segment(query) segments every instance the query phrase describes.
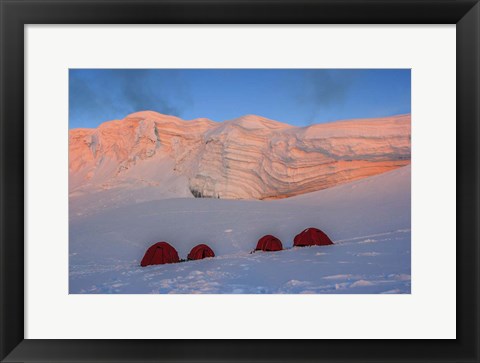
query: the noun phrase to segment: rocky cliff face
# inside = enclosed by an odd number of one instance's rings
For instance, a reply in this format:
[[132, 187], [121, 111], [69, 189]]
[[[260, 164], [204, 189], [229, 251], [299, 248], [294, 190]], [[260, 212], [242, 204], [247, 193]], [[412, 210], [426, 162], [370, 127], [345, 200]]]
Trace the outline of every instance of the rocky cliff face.
[[299, 128], [257, 116], [250, 115], [220, 123], [205, 119], [185, 121], [176, 117], [146, 111], [132, 114], [123, 119], [107, 122], [94, 129], [73, 129], [69, 135], [69, 153], [70, 191], [112, 188], [135, 188], [145, 184], [154, 188], [174, 190], [189, 190], [195, 197], [207, 197], [237, 199], [261, 199], [282, 198], [314, 191], [391, 170], [410, 163], [410, 114], [386, 118], [344, 121]]

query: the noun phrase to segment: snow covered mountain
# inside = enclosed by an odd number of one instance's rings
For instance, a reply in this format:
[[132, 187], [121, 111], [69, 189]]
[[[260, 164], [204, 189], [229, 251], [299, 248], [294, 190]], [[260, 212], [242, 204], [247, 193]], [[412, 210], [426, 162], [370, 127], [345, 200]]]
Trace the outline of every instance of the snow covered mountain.
[[[206, 119], [186, 120], [147, 111], [133, 114], [121, 120], [107, 122], [94, 129], [71, 129], [69, 137], [70, 196], [69, 241], [69, 293], [228, 293], [410, 293], [411, 278], [410, 261], [411, 242], [410, 225], [410, 115], [376, 119], [344, 121], [299, 128], [257, 116], [247, 116], [219, 123]], [[169, 241], [183, 259], [197, 243], [207, 243], [215, 252], [215, 258], [176, 264], [140, 267], [139, 262], [148, 247], [157, 241]], [[297, 233], [309, 227], [320, 227], [335, 242], [333, 246], [292, 248], [292, 240]], [[285, 251], [249, 254], [261, 235], [272, 234], [281, 239]], [[194, 196], [213, 197], [194, 200]]]
[[[209, 197], [225, 199], [276, 199], [312, 192], [392, 170], [410, 164], [410, 114], [384, 118], [343, 121], [300, 128], [285, 124], [258, 116], [250, 115], [219, 123], [206, 119], [196, 119], [188, 121], [150, 111], [144, 111], [129, 115], [125, 119], [106, 122], [95, 129], [74, 129], [69, 131], [69, 180], [71, 197], [102, 191], [141, 191], [149, 195], [147, 199], [137, 195], [133, 199], [147, 200], [152, 198], [193, 197]], [[107, 199], [129, 197], [112, 192]]]

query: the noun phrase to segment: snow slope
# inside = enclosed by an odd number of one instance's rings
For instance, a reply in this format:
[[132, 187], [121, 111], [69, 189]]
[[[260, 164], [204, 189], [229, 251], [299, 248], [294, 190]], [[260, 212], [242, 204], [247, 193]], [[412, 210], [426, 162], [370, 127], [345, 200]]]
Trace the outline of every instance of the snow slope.
[[[112, 199], [102, 208], [90, 208], [88, 202], [80, 203], [80, 197], [70, 215], [70, 293], [410, 293], [410, 165], [395, 170], [319, 191], [279, 200], [239, 200], [175, 198], [148, 201], [148, 195], [137, 196], [145, 191], [142, 187], [132, 196], [133, 202], [126, 204], [120, 199]], [[162, 240], [170, 242], [178, 251], [181, 258], [185, 258], [190, 249], [198, 243], [208, 243], [214, 250], [217, 257], [203, 260], [141, 268], [139, 262], [148, 246]], [[294, 235], [311, 226], [322, 228], [334, 241], [336, 245], [289, 249], [273, 253], [249, 253], [263, 234], [273, 234], [281, 239], [285, 248], [291, 248]]]
[[[206, 119], [184, 120], [150, 111], [133, 113], [124, 119], [105, 122], [96, 129], [74, 129], [69, 132], [69, 184], [71, 196], [91, 195], [107, 190], [117, 190], [120, 199], [124, 191], [150, 189], [152, 199], [163, 199], [169, 197], [201, 196], [228, 199], [272, 199], [289, 197], [327, 188], [340, 184], [389, 171], [410, 163], [410, 114], [383, 118], [344, 121], [299, 128], [258, 116], [250, 115], [219, 123]], [[97, 197], [102, 198], [105, 194], [99, 193]]]

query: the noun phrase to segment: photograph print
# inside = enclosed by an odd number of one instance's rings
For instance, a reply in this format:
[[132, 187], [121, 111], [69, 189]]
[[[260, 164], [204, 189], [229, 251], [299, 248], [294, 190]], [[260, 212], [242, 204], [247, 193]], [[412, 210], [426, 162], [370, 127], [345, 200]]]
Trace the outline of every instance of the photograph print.
[[69, 294], [411, 294], [411, 69], [69, 69]]

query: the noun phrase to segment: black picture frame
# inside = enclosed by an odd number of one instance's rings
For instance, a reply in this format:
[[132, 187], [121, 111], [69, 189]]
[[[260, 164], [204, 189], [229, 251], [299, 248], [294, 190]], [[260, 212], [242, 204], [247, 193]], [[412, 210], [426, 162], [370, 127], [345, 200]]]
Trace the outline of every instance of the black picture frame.
[[[0, 0], [1, 24], [1, 77], [0, 132], [1, 142], [0, 175], [0, 228], [1, 285], [0, 300], [0, 359], [5, 362], [108, 362], [166, 361], [191, 362], [223, 361], [238, 362], [314, 361], [337, 362], [479, 362], [479, 148], [480, 6], [477, 0], [298, 0], [261, 1], [169, 0], [98, 0], [94, 1], [84, 0]], [[457, 156], [457, 339], [451, 340], [151, 340], [24, 340], [24, 177], [24, 117], [24, 25], [29, 24], [154, 24], [158, 23], [228, 24], [456, 24], [457, 98], [456, 136]]]

